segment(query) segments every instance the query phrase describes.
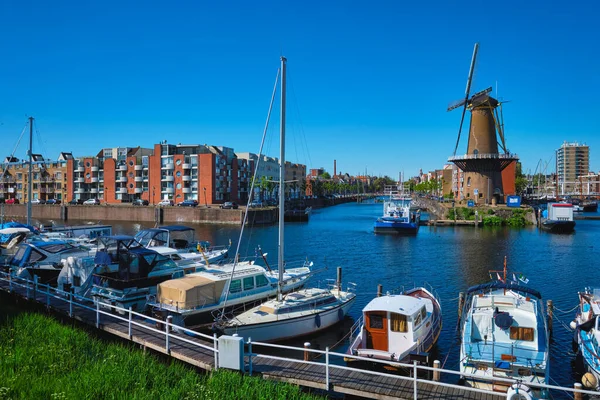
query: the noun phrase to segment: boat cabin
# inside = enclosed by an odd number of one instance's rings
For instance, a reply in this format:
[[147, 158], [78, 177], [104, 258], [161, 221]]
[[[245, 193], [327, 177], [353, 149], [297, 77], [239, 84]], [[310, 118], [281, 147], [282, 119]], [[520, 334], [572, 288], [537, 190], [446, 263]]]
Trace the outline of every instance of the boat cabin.
[[192, 228], [180, 225], [170, 225], [156, 228], [145, 229], [140, 231], [135, 235], [135, 239], [145, 247], [149, 248], [156, 247], [170, 247], [179, 250], [198, 250], [198, 246], [202, 246], [203, 251], [205, 251], [210, 247], [210, 243], [206, 241], [198, 242], [195, 239], [195, 230]]

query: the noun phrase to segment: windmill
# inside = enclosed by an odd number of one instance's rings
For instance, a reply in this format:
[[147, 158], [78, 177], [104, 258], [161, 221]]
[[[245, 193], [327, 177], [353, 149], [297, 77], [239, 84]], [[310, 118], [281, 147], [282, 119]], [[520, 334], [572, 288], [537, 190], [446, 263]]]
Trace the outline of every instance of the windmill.
[[[464, 178], [463, 194], [468, 198], [481, 199], [487, 203], [492, 202], [503, 202], [502, 171], [514, 161], [518, 160], [517, 156], [510, 153], [507, 148], [505, 142], [503, 117], [501, 103], [488, 94], [492, 91], [490, 87], [471, 95], [472, 80], [477, 58], [479, 44], [476, 42], [471, 61], [464, 98], [451, 104], [446, 111], [450, 111], [462, 107], [462, 114], [453, 156], [448, 158], [465, 174]], [[465, 115], [468, 109], [471, 113], [466, 155], [461, 156], [456, 155], [460, 141]], [[502, 153], [497, 150], [500, 146]]]

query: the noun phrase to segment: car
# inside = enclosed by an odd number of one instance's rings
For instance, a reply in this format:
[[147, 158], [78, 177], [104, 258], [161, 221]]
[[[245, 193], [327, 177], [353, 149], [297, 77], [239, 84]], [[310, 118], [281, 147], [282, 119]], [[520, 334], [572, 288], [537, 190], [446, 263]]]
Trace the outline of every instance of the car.
[[135, 199], [132, 203], [132, 205], [137, 206], [147, 206], [149, 205], [149, 201], [144, 199]]
[[32, 199], [31, 202], [31, 204], [44, 204], [46, 203], [45, 200], [39, 199]]
[[19, 199], [15, 198], [11, 198], [7, 199], [5, 203], [8, 204], [18, 204], [20, 203]]
[[46, 204], [60, 204], [61, 202], [61, 200], [57, 199], [48, 199], [47, 201], [46, 199]]
[[238, 209], [239, 206], [238, 205], [236, 202], [226, 202], [222, 204], [221, 203], [220, 208], [225, 209]]
[[195, 200], [185, 200], [177, 204], [177, 206], [188, 207], [196, 207], [198, 206], [198, 202]]
[[161, 206], [173, 206], [173, 200], [167, 199], [163, 199], [156, 205]]
[[261, 201], [253, 200], [248, 206], [252, 208], [263, 207], [263, 203]]
[[99, 205], [100, 203], [101, 202], [97, 199], [95, 198], [91, 198], [86, 200], [83, 202], [83, 205]]
[[69, 205], [79, 205], [83, 204], [83, 200], [81, 199], [73, 199], [68, 202]]

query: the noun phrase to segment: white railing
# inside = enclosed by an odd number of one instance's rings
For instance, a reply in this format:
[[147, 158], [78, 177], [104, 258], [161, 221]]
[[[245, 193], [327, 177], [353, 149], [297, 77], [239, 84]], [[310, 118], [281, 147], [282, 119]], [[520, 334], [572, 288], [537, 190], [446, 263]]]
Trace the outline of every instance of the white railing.
[[[503, 382], [509, 385], [524, 384], [531, 388], [539, 390], [550, 390], [597, 396], [599, 392], [579, 389], [581, 384], [576, 383], [574, 388], [496, 377], [490, 378], [447, 369], [418, 365], [416, 361], [412, 364], [387, 361], [330, 351], [329, 346], [324, 350], [311, 349], [308, 342], [304, 348], [252, 341], [249, 337], [246, 343], [248, 349], [244, 355], [248, 357], [247, 371], [251, 376], [253, 372], [253, 358], [260, 357], [266, 359], [297, 362], [301, 364], [321, 366], [325, 369], [325, 385], [328, 390], [331, 386], [330, 377], [333, 369], [343, 370], [413, 382], [413, 398], [418, 399], [418, 383], [464, 390], [506, 398], [506, 394], [439, 381], [441, 374], [453, 375], [459, 378], [472, 378], [480, 381]], [[96, 301], [37, 282], [37, 279], [29, 280], [13, 276], [9, 273], [0, 272], [0, 280], [8, 283], [10, 293], [18, 287], [25, 288], [27, 298], [35, 298], [40, 294], [46, 294], [45, 303], [48, 308], [52, 298], [69, 304], [68, 315], [73, 317], [73, 307], [78, 307], [95, 312], [95, 324], [99, 329], [102, 317], [125, 321], [128, 325], [128, 336], [131, 341], [133, 337], [132, 330], [134, 326], [140, 329], [150, 331], [164, 336], [165, 352], [170, 355], [170, 342], [174, 337], [171, 331], [182, 332], [212, 342], [212, 345], [202, 344], [178, 335], [176, 340], [213, 352], [215, 365], [217, 370], [219, 353], [217, 334], [212, 336], [193, 331], [172, 323], [170, 315], [165, 321], [110, 304]], [[405, 376], [349, 367], [331, 362], [336, 357], [345, 360], [351, 359], [391, 366], [395, 368], [403, 368], [411, 372], [413, 376]], [[302, 359], [256, 353], [252, 350], [257, 346], [285, 350], [289, 352], [300, 352], [304, 355]], [[157, 329], [135, 319], [133, 317], [164, 325], [164, 329]], [[419, 378], [419, 372], [433, 372], [434, 380]], [[311, 354], [324, 357], [324, 362], [309, 360]]]
[[449, 161], [468, 159], [511, 159], [518, 158], [518, 155], [513, 153], [489, 153], [485, 154], [467, 154], [459, 156], [452, 156], [448, 158], [448, 162]]

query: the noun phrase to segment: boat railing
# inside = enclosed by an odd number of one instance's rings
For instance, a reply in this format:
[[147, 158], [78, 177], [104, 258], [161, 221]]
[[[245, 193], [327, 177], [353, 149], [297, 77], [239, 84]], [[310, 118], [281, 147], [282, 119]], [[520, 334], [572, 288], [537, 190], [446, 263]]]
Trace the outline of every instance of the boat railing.
[[[330, 379], [337, 369], [412, 382], [414, 398], [418, 398], [419, 384], [428, 384], [506, 398], [506, 393], [497, 393], [471, 387], [467, 387], [434, 379], [435, 380], [424, 379], [421, 372], [432, 373], [439, 378], [442, 374], [454, 377], [457, 382], [461, 378], [474, 378], [478, 380], [493, 382], [503, 382], [509, 385], [523, 384], [523, 380], [498, 377], [489, 377], [441, 368], [419, 365], [416, 361], [411, 364], [358, 356], [330, 351], [328, 346], [325, 350], [311, 349], [309, 344], [303, 348], [251, 341], [248, 337], [245, 342], [248, 351], [244, 350], [244, 363], [241, 368], [252, 376], [254, 359], [258, 357], [323, 367], [327, 389], [332, 387]], [[38, 282], [37, 277], [32, 280], [12, 276], [10, 272], [0, 271], [0, 279], [10, 292], [21, 290], [27, 298], [33, 299], [49, 307], [52, 301], [55, 308], [73, 317], [78, 310], [85, 310], [95, 317], [95, 326], [99, 328], [110, 321], [119, 321], [127, 326], [126, 332], [111, 331], [115, 334], [120, 335], [130, 340], [137, 340], [133, 330], [149, 331], [164, 337], [164, 348], [156, 348], [169, 354], [172, 342], [179, 342], [207, 350], [214, 355], [214, 368], [219, 369], [219, 353], [225, 349], [219, 349], [217, 334], [207, 335], [173, 324], [170, 315], [164, 320], [133, 311], [131, 307], [127, 309], [111, 304], [99, 301], [94, 303], [91, 299]], [[403, 368], [413, 372], [409, 377], [396, 374], [368, 370], [346, 366], [343, 361], [350, 362], [356, 360]], [[599, 392], [533, 382], [525, 382], [529, 387], [551, 391], [597, 395]], [[284, 357], [254, 352], [261, 347], [285, 349], [290, 353], [301, 354], [297, 357]], [[60, 306], [61, 302], [67, 306]], [[184, 336], [178, 333], [189, 335]]]

